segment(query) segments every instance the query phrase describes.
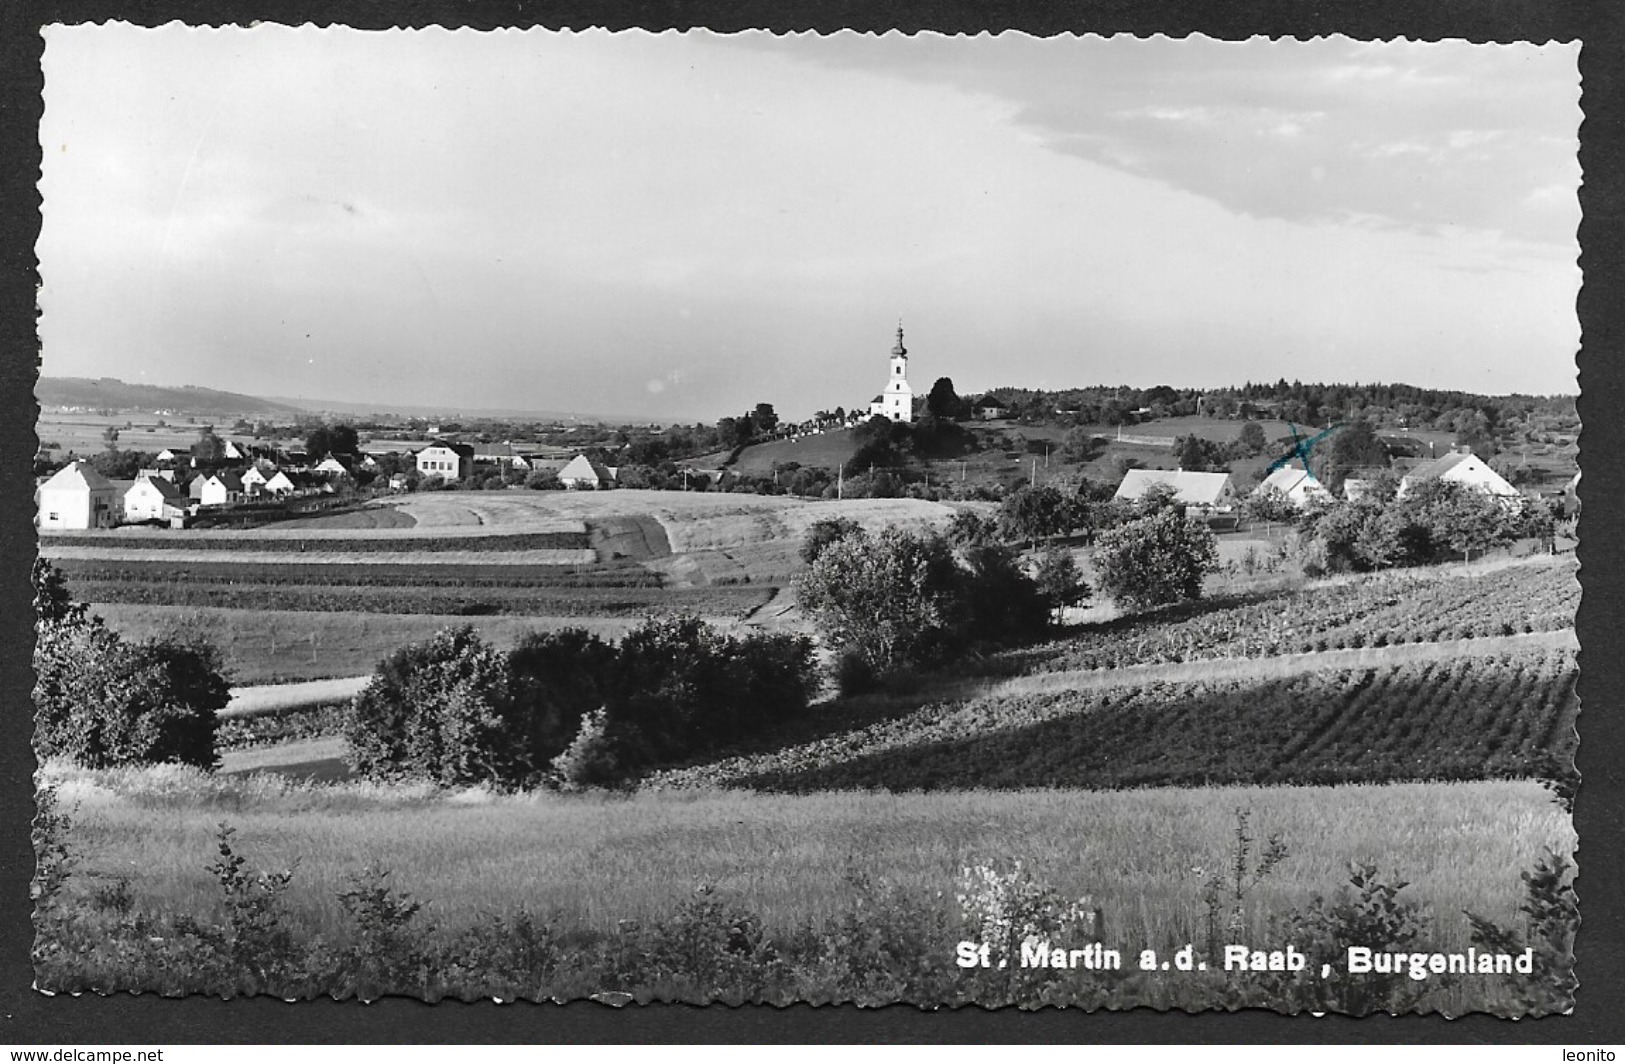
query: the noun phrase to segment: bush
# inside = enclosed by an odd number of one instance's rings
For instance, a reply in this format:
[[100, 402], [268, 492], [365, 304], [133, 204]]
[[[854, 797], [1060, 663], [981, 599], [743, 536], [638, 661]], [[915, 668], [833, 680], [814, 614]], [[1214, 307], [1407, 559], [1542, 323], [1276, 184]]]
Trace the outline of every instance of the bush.
[[65, 757], [90, 768], [175, 761], [211, 770], [215, 765], [216, 714], [230, 699], [217, 652], [207, 644], [189, 645], [160, 640], [127, 643], [94, 616], [72, 620], [40, 623], [34, 658], [37, 679], [34, 695], [36, 718], [34, 745], [39, 757]]
[[517, 739], [522, 733], [512, 689], [512, 674], [505, 656], [482, 641], [472, 627], [446, 628], [427, 641], [403, 647], [384, 659], [366, 689], [354, 701], [355, 712], [345, 732], [350, 766], [367, 778], [421, 778], [448, 785], [510, 780], [527, 774], [530, 754]]
[[942, 538], [889, 528], [873, 538], [841, 540], [827, 547], [795, 583], [798, 597], [835, 651], [853, 650], [863, 655], [878, 676], [904, 666], [937, 661], [956, 645], [964, 630], [962, 581], [951, 551]]
[[1167, 507], [1102, 534], [1093, 557], [1101, 591], [1118, 603], [1130, 609], [1144, 609], [1201, 597], [1203, 577], [1217, 568], [1217, 544], [1211, 531], [1201, 522], [1187, 519], [1176, 507]]
[[552, 760], [552, 767], [565, 784], [578, 787], [609, 786], [620, 781], [623, 775], [623, 764], [608, 733], [608, 717], [606, 709], [600, 708], [586, 714], [580, 718], [577, 734], [568, 747]]
[[816, 561], [825, 548], [832, 544], [853, 536], [861, 537], [865, 534], [862, 526], [855, 521], [845, 518], [830, 518], [816, 521], [809, 528], [799, 549], [799, 557], [809, 565]]
[[603, 704], [609, 692], [609, 677], [613, 676], [616, 648], [579, 627], [548, 632], [527, 634], [508, 656], [513, 685], [511, 691], [524, 734], [522, 741], [533, 764], [543, 764], [559, 755], [577, 735], [586, 713]]

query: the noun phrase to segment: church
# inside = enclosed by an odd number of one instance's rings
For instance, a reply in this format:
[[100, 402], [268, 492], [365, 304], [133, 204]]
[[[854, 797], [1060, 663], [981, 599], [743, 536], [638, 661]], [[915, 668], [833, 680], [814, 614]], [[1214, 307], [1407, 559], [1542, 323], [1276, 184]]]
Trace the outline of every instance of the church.
[[891, 352], [889, 379], [884, 391], [870, 402], [870, 417], [883, 416], [896, 421], [911, 421], [913, 417], [913, 391], [907, 379], [907, 351], [903, 342], [903, 328], [899, 322], [896, 343]]

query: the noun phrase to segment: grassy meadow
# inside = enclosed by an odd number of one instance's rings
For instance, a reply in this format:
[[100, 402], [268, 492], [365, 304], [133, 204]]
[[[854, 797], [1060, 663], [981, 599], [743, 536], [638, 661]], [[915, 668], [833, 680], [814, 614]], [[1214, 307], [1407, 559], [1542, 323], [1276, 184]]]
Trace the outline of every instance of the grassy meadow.
[[1200, 869], [1219, 869], [1230, 858], [1238, 808], [1259, 840], [1279, 833], [1289, 856], [1249, 897], [1248, 935], [1267, 943], [1269, 918], [1343, 886], [1350, 862], [1372, 862], [1409, 883], [1408, 894], [1439, 917], [1436, 950], [1463, 949], [1469, 944], [1461, 909], [1511, 922], [1522, 898], [1520, 875], [1548, 848], [1572, 856], [1576, 841], [1569, 817], [1547, 789], [1531, 781], [1335, 787], [1204, 787], [1103, 792], [1060, 790], [902, 794], [854, 791], [798, 796], [691, 790], [616, 795], [440, 793], [422, 787], [297, 783], [272, 774], [213, 778], [179, 767], [94, 772], [54, 765], [48, 772], [73, 823], [69, 845], [86, 855], [73, 890], [93, 891], [122, 880], [138, 905], [168, 912], [209, 912], [218, 890], [206, 869], [221, 822], [234, 826], [237, 849], [259, 870], [295, 869], [286, 904], [296, 920], [317, 933], [334, 934], [342, 914], [335, 896], [348, 876], [370, 862], [391, 868], [393, 886], [426, 903], [429, 921], [449, 931], [485, 912], [541, 911], [573, 931], [611, 933], [622, 920], [653, 921], [706, 885], [746, 906], [771, 930], [829, 920], [849, 902], [850, 872], [864, 873], [950, 910], [963, 867], [1019, 861], [1067, 897], [1089, 896], [1101, 910], [1107, 943], [1158, 948], [1198, 940], [1202, 916]]

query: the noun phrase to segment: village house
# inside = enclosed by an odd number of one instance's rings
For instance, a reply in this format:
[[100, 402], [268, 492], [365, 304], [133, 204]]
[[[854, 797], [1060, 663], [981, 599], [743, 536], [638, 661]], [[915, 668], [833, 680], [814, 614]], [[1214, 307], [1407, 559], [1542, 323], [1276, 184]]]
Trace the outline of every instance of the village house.
[[[249, 467], [239, 474], [245, 493], [252, 496], [264, 493], [269, 476], [266, 470], [257, 465]], [[276, 472], [272, 468], [271, 473]]]
[[1261, 497], [1271, 491], [1277, 492], [1300, 509], [1306, 508], [1316, 502], [1330, 502], [1333, 498], [1331, 492], [1306, 469], [1301, 466], [1286, 465], [1271, 472], [1252, 493], [1256, 497]]
[[264, 484], [264, 492], [279, 497], [307, 494], [315, 490], [315, 484], [310, 475], [305, 473], [280, 470], [270, 476]]
[[1223, 472], [1206, 472], [1133, 469], [1128, 471], [1113, 497], [1118, 500], [1137, 501], [1150, 489], [1157, 486], [1166, 486], [1174, 488], [1176, 501], [1187, 506], [1210, 512], [1224, 512], [1234, 507], [1236, 500], [1231, 474]]
[[1519, 491], [1509, 483], [1466, 447], [1461, 447], [1448, 454], [1416, 466], [1408, 471], [1400, 481], [1398, 493], [1401, 499], [1425, 481], [1437, 479], [1461, 484], [1500, 499], [1515, 500], [1521, 497]]
[[579, 489], [592, 490], [613, 487], [616, 479], [617, 469], [594, 462], [585, 456], [579, 454], [559, 471], [558, 476], [561, 483], [566, 489]]
[[354, 459], [348, 455], [338, 455], [329, 453], [312, 468], [311, 472], [318, 474], [330, 476], [353, 476]]
[[115, 486], [103, 475], [83, 461], [74, 461], [39, 486], [37, 493], [38, 509], [37, 526], [41, 529], [82, 530], [114, 526], [118, 522], [120, 509]]
[[971, 408], [973, 418], [977, 420], [989, 420], [1000, 419], [1008, 416], [1009, 412], [993, 395], [986, 395], [974, 401]]
[[173, 481], [162, 476], [144, 476], [138, 478], [135, 482], [123, 495], [124, 521], [135, 522], [157, 520], [169, 520], [184, 514], [188, 498]]
[[473, 445], [473, 461], [477, 464], [504, 466], [512, 470], [525, 471], [532, 468], [532, 463], [523, 453], [509, 442], [478, 443]]
[[471, 445], [438, 440], [416, 451], [415, 458], [418, 471], [422, 476], [438, 476], [448, 482], [465, 480], [472, 472], [474, 451]]
[[203, 505], [208, 506], [230, 505], [242, 501], [245, 491], [241, 476], [237, 472], [228, 470], [219, 472], [202, 478], [203, 482], [196, 499]]

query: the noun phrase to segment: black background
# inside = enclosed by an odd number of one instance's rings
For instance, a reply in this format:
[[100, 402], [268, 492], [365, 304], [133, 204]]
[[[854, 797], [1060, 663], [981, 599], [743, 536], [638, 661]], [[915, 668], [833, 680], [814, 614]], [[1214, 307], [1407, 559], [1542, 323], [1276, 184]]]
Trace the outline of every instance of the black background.
[[[0, 711], [7, 727], [0, 739], [0, 1043], [506, 1043], [598, 1041], [1085, 1042], [1592, 1043], [1625, 1041], [1625, 937], [1622, 933], [1621, 729], [1617, 705], [1622, 675], [1618, 573], [1621, 304], [1621, 81], [1625, 6], [1613, 2], [1469, 0], [1222, 5], [1210, 0], [1012, 3], [716, 2], [361, 2], [95, 2], [0, 0], [0, 336]], [[1580, 613], [1583, 783], [1576, 803], [1582, 918], [1577, 951], [1580, 986], [1574, 1015], [1516, 1022], [1484, 1017], [1285, 1017], [1257, 1010], [1232, 1014], [1046, 1011], [652, 1006], [436, 1004], [396, 998], [374, 1003], [176, 1000], [140, 995], [49, 997], [31, 990], [29, 902], [32, 753], [29, 748], [32, 620], [27, 572], [35, 552], [30, 502], [37, 364], [35, 313], [42, 24], [111, 20], [151, 25], [270, 22], [384, 28], [403, 26], [670, 28], [975, 32], [1199, 34], [1220, 38], [1344, 35], [1360, 39], [1581, 41], [1583, 210], [1580, 379], [1585, 513], [1580, 553], [1584, 596]]]

